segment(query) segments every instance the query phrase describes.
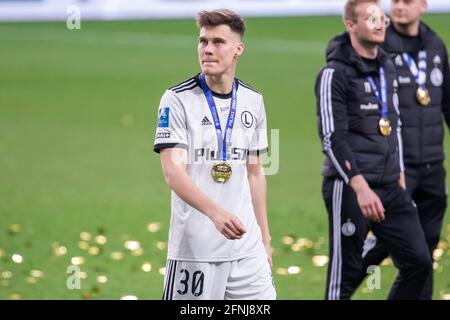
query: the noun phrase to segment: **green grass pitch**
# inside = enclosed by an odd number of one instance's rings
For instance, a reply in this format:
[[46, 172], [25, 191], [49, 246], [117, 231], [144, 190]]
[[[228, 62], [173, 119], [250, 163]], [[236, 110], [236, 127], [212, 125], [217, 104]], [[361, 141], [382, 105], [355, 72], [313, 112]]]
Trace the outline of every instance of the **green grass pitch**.
[[[133, 295], [141, 299], [161, 299], [163, 279], [159, 269], [165, 266], [170, 197], [169, 188], [164, 184], [158, 156], [152, 152], [159, 100], [165, 89], [182, 81], [199, 70], [196, 53], [197, 29], [193, 20], [174, 21], [102, 22], [83, 22], [81, 30], [68, 31], [63, 23], [0, 24], [0, 299], [118, 299], [125, 295]], [[328, 39], [344, 29], [339, 17], [247, 19], [246, 51], [239, 64], [237, 76], [260, 90], [265, 97], [269, 128], [280, 129], [280, 169], [278, 175], [268, 176], [268, 207], [274, 253], [274, 275], [279, 299], [323, 299], [327, 266], [313, 266], [313, 256], [328, 255], [327, 234], [327, 217], [322, 200], [320, 168], [323, 158], [317, 133], [313, 87], [316, 75], [324, 63], [324, 49]], [[442, 238], [442, 254], [436, 266], [435, 299], [441, 299], [450, 293], [450, 216], [447, 212]], [[382, 266], [381, 290], [359, 290], [355, 299], [384, 299], [396, 274], [394, 266]], [[81, 290], [68, 290], [66, 284], [71, 257], [83, 256]], [[424, 18], [450, 46], [450, 15], [429, 15]], [[131, 252], [123, 246], [126, 240], [139, 240], [142, 250]], [[282, 240], [286, 235], [300, 240], [295, 251]], [[80, 232], [89, 232], [93, 239], [80, 243]], [[161, 228], [155, 232], [148, 232], [148, 223], [160, 223]], [[102, 233], [108, 242], [97, 244], [94, 238]], [[112, 252], [122, 252], [123, 259], [111, 259]], [[141, 270], [145, 262], [152, 264], [149, 273]], [[449, 136], [446, 132], [446, 152], [450, 153]], [[62, 256], [54, 255], [61, 245], [66, 251], [59, 251]], [[450, 169], [448, 158], [445, 166]]]

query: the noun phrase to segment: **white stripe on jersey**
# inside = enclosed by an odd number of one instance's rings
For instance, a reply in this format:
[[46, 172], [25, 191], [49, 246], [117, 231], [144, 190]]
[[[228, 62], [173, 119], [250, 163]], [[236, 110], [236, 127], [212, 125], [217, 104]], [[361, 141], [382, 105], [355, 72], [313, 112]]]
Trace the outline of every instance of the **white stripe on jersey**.
[[327, 153], [336, 169], [344, 180], [347, 185], [349, 181], [348, 176], [347, 176], [337, 160], [332, 150], [331, 145], [331, 137], [335, 129], [334, 124], [333, 114], [332, 107], [332, 99], [331, 95], [332, 83], [333, 75], [335, 70], [330, 68], [326, 68], [322, 74], [320, 89], [320, 106], [322, 126], [323, 140], [323, 147], [325, 152]]

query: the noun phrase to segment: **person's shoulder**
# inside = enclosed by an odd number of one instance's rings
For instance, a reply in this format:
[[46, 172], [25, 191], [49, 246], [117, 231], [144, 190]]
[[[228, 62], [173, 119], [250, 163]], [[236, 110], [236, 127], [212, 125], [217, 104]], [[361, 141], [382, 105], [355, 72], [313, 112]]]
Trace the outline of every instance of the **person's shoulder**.
[[237, 82], [239, 87], [242, 88], [239, 90], [243, 90], [247, 93], [251, 95], [260, 96], [262, 96], [261, 92], [256, 89], [251, 85], [239, 79], [236, 79]]
[[168, 88], [167, 91], [177, 94], [184, 92], [187, 92], [192, 90], [199, 86], [198, 76], [196, 75], [195, 75], [173, 86]]
[[324, 77], [331, 78], [335, 81], [336, 78], [339, 78], [339, 81], [343, 80], [343, 75], [346, 74], [345, 65], [339, 61], [334, 61], [334, 60], [329, 62], [324, 66], [320, 69], [319, 74], [318, 72], [317, 80], [322, 80]]
[[424, 38], [428, 41], [426, 42], [430, 44], [434, 47], [439, 48], [446, 48], [445, 43], [441, 37], [428, 25], [423, 22], [421, 22], [421, 29], [423, 29], [422, 33], [424, 33]]

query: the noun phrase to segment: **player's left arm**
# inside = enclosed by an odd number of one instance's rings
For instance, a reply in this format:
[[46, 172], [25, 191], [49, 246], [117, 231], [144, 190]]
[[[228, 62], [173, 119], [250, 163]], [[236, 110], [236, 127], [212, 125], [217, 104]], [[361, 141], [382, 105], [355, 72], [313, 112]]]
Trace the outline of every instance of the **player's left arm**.
[[447, 49], [445, 49], [444, 64], [443, 69], [443, 78], [444, 78], [442, 91], [443, 89], [442, 109], [445, 120], [449, 129], [450, 129], [450, 69], [449, 60]]
[[260, 157], [259, 156], [250, 154], [247, 159], [247, 172], [253, 206], [257, 222], [261, 229], [262, 236], [262, 240], [266, 249], [270, 265], [272, 266], [272, 261], [271, 246], [270, 244], [271, 240], [267, 215], [267, 210], [266, 195], [267, 191], [266, 184], [266, 180]]
[[267, 126], [265, 109], [263, 97], [260, 95], [260, 106], [256, 121], [255, 131], [250, 143], [249, 152], [247, 159], [247, 172], [253, 206], [257, 222], [261, 229], [263, 243], [266, 249], [270, 265], [272, 266], [272, 260], [271, 247], [270, 243], [271, 239], [269, 229], [267, 213], [266, 194], [266, 180], [260, 156], [268, 151]]

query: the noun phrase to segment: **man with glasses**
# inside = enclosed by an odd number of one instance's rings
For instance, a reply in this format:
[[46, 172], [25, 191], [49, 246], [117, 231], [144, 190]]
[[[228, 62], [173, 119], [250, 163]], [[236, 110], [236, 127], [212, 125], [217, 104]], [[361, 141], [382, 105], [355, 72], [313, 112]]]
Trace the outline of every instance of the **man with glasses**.
[[[417, 206], [421, 223], [431, 256], [438, 243], [445, 211], [447, 206], [447, 196], [445, 182], [444, 155], [443, 140], [444, 136], [443, 117], [450, 128], [450, 75], [447, 50], [443, 42], [425, 23], [421, 22], [421, 15], [427, 10], [427, 0], [392, 0], [391, 5], [392, 26], [388, 28], [384, 45], [385, 50], [391, 53], [399, 74], [399, 105], [403, 127], [402, 132], [404, 144], [404, 156], [407, 192], [411, 195]], [[361, 275], [361, 282], [366, 275], [365, 270], [373, 265], [377, 265], [387, 257], [389, 252], [383, 242], [375, 237], [371, 237], [366, 241], [367, 253], [364, 258], [364, 271]], [[433, 273], [431, 272], [419, 298], [428, 300], [432, 298], [433, 288]]]
[[389, 295], [389, 299], [418, 299], [422, 288], [432, 268], [431, 260], [417, 212], [411, 199], [404, 190], [404, 171], [402, 159], [401, 124], [398, 113], [397, 74], [389, 55], [378, 46], [384, 42], [387, 20], [377, 0], [348, 0], [345, 6], [344, 21], [347, 32], [336, 37], [329, 44], [327, 50], [327, 64], [319, 73], [315, 86], [319, 131], [326, 157], [323, 169], [323, 195], [329, 218], [330, 262], [328, 268], [326, 299], [350, 299], [363, 267], [364, 242], [370, 228], [383, 243], [393, 258], [399, 273]]

